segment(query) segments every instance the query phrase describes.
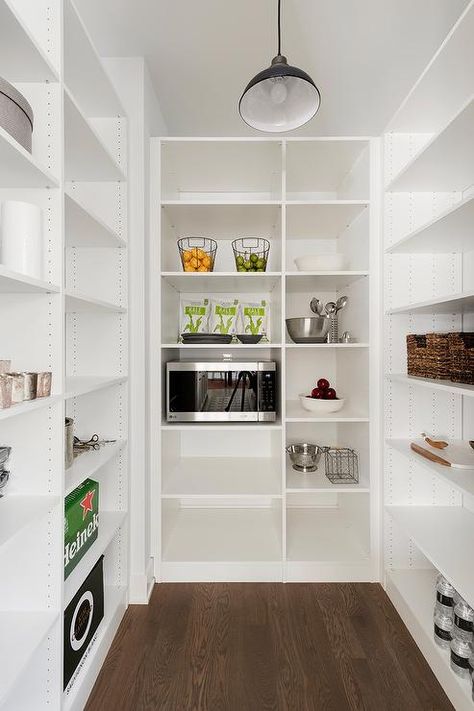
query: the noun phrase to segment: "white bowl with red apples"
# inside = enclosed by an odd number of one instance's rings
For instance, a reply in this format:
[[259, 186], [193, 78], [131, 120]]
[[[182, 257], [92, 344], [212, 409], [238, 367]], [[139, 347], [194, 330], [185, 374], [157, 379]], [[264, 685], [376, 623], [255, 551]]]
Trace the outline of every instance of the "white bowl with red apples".
[[302, 407], [306, 410], [313, 413], [324, 414], [335, 413], [342, 409], [346, 400], [338, 396], [336, 390], [332, 388], [328, 380], [324, 378], [320, 378], [317, 383], [317, 387], [313, 388], [310, 395], [304, 394], [299, 395]]

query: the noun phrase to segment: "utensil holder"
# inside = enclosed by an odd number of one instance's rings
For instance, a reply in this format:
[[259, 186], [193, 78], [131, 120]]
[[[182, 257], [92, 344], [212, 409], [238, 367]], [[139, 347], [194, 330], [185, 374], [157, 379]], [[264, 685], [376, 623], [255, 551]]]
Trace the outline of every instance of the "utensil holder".
[[338, 326], [338, 318], [337, 313], [330, 316], [329, 342], [330, 343], [339, 343]]

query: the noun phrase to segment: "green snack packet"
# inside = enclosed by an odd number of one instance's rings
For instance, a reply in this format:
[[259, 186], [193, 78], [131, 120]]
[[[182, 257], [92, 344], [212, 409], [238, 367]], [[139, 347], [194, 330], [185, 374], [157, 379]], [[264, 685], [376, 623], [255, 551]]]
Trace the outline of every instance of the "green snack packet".
[[245, 302], [240, 304], [240, 328], [242, 333], [250, 335], [267, 335], [268, 327], [269, 305], [263, 298], [260, 302]]
[[99, 517], [99, 483], [91, 479], [87, 479], [70, 493], [65, 499], [65, 533], [64, 556], [64, 575], [66, 579], [98, 537]]
[[214, 300], [211, 301], [210, 328], [210, 332], [228, 335], [236, 333], [238, 310], [238, 298], [231, 302], [226, 302]]
[[210, 310], [209, 299], [205, 298], [203, 299], [191, 301], [191, 300], [182, 299], [180, 305], [180, 333], [205, 333], [209, 332], [209, 312]]

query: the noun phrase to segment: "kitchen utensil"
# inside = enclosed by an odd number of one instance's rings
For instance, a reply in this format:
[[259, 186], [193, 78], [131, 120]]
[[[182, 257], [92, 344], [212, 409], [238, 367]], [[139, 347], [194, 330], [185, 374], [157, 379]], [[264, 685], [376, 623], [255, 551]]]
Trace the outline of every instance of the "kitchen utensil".
[[[426, 441], [414, 442], [413, 444], [429, 454], [444, 460], [440, 462], [436, 462], [458, 469], [469, 470], [474, 470], [474, 455], [466, 441], [458, 440], [449, 441], [447, 447], [442, 451], [443, 457], [440, 456], [440, 449], [432, 448]], [[417, 451], [412, 445], [412, 450]], [[417, 452], [423, 455], [422, 452]]]
[[300, 257], [296, 257], [294, 261], [298, 271], [339, 271], [344, 270], [347, 266], [347, 258], [345, 254], [327, 253], [321, 253], [323, 254], [311, 255], [305, 255]]
[[435, 463], [446, 466], [451, 466], [451, 463], [447, 460], [420, 446], [415, 443], [410, 444], [411, 449], [425, 458]]
[[82, 451], [99, 450], [101, 446], [111, 443], [115, 443], [117, 440], [101, 440], [97, 434], [93, 434], [89, 440], [82, 440], [78, 437], [74, 435], [73, 442], [73, 449], [75, 453], [81, 453]]
[[330, 322], [327, 316], [314, 316], [316, 317], [294, 318], [286, 319], [286, 324], [289, 336], [294, 343], [323, 343], [327, 341], [327, 336]]
[[323, 304], [321, 300], [315, 297], [311, 299], [310, 306], [311, 311], [319, 316], [322, 316]]
[[448, 447], [448, 443], [444, 441], [440, 440], [435, 440], [429, 437], [426, 433], [422, 432], [421, 435], [424, 439], [426, 443], [430, 445], [432, 447], [438, 449], [444, 449]]
[[336, 312], [336, 304], [333, 302], [328, 302], [325, 307], [326, 314], [330, 317]]
[[267, 267], [270, 243], [267, 239], [256, 237], [246, 237], [233, 240], [232, 247], [237, 271], [242, 272], [265, 272]]
[[317, 470], [321, 456], [328, 448], [313, 444], [303, 443], [286, 446], [286, 451], [289, 455], [292, 463], [292, 468], [296, 471], [307, 473], [308, 472], [313, 472]]
[[299, 395], [301, 406], [309, 412], [321, 414], [332, 413], [336, 412], [342, 409], [345, 403], [345, 398], [338, 398], [330, 400], [328, 398], [327, 400], [315, 398], [305, 395]]
[[341, 343], [349, 343], [353, 342], [352, 336], [351, 335], [349, 331], [345, 331], [342, 335], [341, 339], [340, 340]]
[[335, 302], [328, 302], [325, 307], [325, 310], [330, 320], [329, 335], [329, 343], [338, 343], [338, 331], [337, 308]]
[[74, 434], [73, 430], [74, 426], [74, 419], [67, 417], [65, 419], [65, 469], [69, 469], [72, 465], [74, 460]]
[[212, 239], [204, 237], [186, 237], [178, 240], [177, 242], [183, 270], [187, 272], [213, 272], [215, 260], [217, 249], [217, 242]]
[[263, 337], [263, 334], [252, 335], [246, 334], [236, 334], [237, 339], [242, 343], [245, 344], [258, 344]]
[[353, 449], [347, 448], [330, 447], [325, 451], [325, 476], [334, 484], [353, 484], [359, 482], [358, 457], [357, 453]]
[[348, 301], [348, 297], [346, 296], [342, 296], [340, 297], [339, 297], [336, 303], [336, 313], [343, 309], [347, 305]]
[[3, 495], [2, 491], [5, 487], [8, 482], [10, 476], [10, 472], [6, 468], [7, 462], [9, 458], [12, 448], [9, 446], [0, 446], [0, 499]]

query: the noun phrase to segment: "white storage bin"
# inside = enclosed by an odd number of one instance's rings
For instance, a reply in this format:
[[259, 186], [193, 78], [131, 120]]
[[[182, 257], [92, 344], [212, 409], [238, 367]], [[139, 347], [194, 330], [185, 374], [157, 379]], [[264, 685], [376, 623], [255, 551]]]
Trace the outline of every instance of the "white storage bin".
[[42, 227], [43, 217], [41, 208], [33, 204], [17, 201], [5, 201], [1, 209], [1, 238], [0, 261], [3, 265], [12, 270], [39, 279], [43, 279], [43, 244]]

